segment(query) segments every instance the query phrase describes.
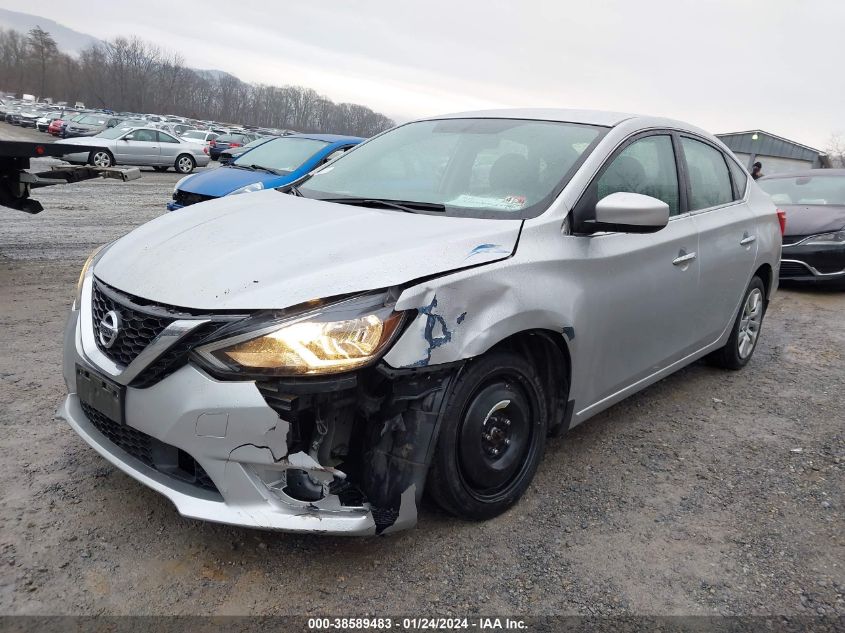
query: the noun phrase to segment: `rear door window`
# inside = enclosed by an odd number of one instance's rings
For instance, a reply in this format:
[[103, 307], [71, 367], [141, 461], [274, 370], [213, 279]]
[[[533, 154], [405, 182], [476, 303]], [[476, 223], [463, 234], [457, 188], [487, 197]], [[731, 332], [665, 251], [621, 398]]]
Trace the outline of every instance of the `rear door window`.
[[730, 177], [725, 159], [721, 151], [703, 142], [683, 136], [681, 142], [686, 161], [690, 190], [690, 211], [709, 208], [732, 202], [734, 198]]

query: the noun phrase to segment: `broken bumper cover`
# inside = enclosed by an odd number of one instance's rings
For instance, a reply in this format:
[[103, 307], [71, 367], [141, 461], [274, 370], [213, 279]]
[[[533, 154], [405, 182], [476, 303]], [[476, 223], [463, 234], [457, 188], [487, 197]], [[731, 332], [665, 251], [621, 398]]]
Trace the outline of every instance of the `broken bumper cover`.
[[[253, 381], [217, 381], [189, 363], [153, 386], [142, 389], [127, 387], [125, 393], [125, 424], [107, 428], [89, 418], [76, 392], [76, 366], [97, 372], [97, 367], [86, 359], [76, 336], [78, 313], [72, 313], [65, 337], [64, 374], [69, 393], [57, 412], [89, 445], [122, 471], [171, 500], [182, 516], [232, 525], [285, 531], [349, 535], [367, 535], [409, 528], [416, 524], [416, 488], [411, 485], [402, 497], [402, 505], [393, 525], [379, 531], [368, 503], [356, 506], [342, 505], [337, 495], [329, 494], [315, 502], [306, 502], [287, 496], [279, 482], [287, 469], [312, 469], [317, 476], [326, 476], [332, 469], [324, 469], [303, 452], [288, 455], [286, 440], [289, 425], [267, 403]], [[213, 484], [203, 487], [174, 475], [175, 470], [154, 463], [156, 455], [177, 448], [195, 461]], [[141, 454], [133, 451], [137, 438], [153, 437], [151, 450]], [[120, 433], [129, 433], [135, 444], [119, 444]]]
[[[366, 510], [354, 511], [328, 512], [314, 508], [294, 507], [272, 499], [272, 492], [262, 489], [265, 484], [250, 473], [248, 464], [229, 462], [223, 464], [223, 480], [217, 485], [220, 495], [208, 493], [154, 469], [120, 449], [94, 427], [85, 415], [75, 394], [69, 394], [61, 405], [58, 413], [86, 442], [111, 463], [138, 481], [168, 498], [183, 517], [240, 526], [284, 531], [355, 535], [370, 535], [375, 533], [375, 525], [370, 512]], [[210, 465], [209, 460], [197, 460], [202, 464]]]

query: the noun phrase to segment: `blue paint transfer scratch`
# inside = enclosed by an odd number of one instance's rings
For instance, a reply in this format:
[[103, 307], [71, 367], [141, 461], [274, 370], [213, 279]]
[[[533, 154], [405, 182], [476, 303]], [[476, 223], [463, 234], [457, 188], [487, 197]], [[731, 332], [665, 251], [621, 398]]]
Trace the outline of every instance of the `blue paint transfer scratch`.
[[464, 320], [466, 317], [467, 312], [463, 312], [457, 319], [456, 323], [459, 324], [461, 324]]
[[465, 260], [480, 254], [505, 254], [509, 255], [511, 251], [506, 249], [500, 245], [487, 243], [485, 244], [481, 244], [472, 249], [466, 257]]
[[[433, 350], [451, 341], [452, 333], [448, 328], [445, 319], [440, 315], [434, 313], [434, 309], [438, 306], [436, 294], [430, 304], [419, 309], [420, 313], [425, 314], [427, 319], [424, 331], [424, 337], [429, 345], [426, 351], [426, 357], [408, 366], [417, 367], [426, 366], [429, 364]], [[439, 336], [435, 336], [435, 328], [439, 326], [441, 333]], [[458, 321], [460, 323], [462, 319], [460, 317]]]

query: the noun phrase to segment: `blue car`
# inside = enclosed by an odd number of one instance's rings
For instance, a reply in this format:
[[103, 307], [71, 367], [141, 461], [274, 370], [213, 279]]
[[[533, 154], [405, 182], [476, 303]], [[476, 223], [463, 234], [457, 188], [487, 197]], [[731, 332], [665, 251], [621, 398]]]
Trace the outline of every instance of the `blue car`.
[[274, 139], [260, 145], [237, 157], [229, 164], [216, 169], [207, 169], [179, 180], [176, 184], [171, 202], [166, 206], [170, 212], [196, 203], [229, 195], [251, 192], [278, 187], [291, 183], [319, 166], [328, 162], [364, 140], [364, 138], [324, 134], [295, 134]]

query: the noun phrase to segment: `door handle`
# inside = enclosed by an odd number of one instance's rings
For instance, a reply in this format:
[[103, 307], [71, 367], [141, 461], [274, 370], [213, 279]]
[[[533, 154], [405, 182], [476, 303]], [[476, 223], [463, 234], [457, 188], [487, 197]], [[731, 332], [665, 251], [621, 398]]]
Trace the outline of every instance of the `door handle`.
[[692, 253], [681, 254], [672, 261], [673, 265], [678, 266], [682, 266], [694, 260], [697, 256], [696, 252], [690, 252]]
[[745, 246], [750, 244], [756, 241], [756, 236], [750, 236], [746, 233], [740, 242], [740, 245]]

